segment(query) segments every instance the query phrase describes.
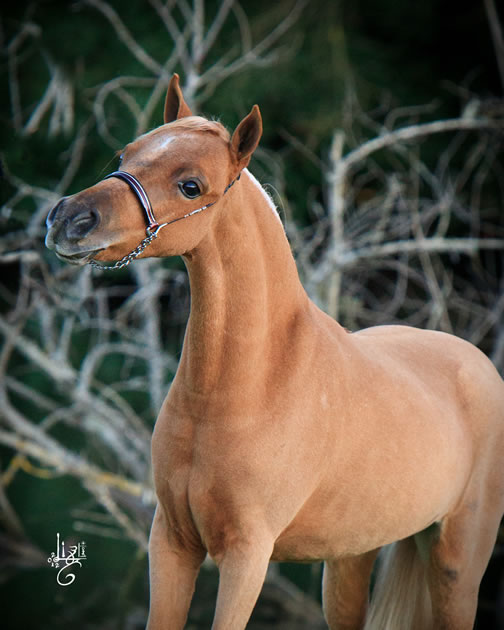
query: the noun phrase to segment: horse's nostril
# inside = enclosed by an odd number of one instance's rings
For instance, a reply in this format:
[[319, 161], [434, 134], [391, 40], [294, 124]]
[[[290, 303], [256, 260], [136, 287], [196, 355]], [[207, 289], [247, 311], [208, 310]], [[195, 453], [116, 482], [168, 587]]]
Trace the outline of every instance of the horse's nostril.
[[64, 197], [51, 209], [46, 219], [46, 224], [47, 228], [50, 228], [53, 224], [54, 222], [59, 209], [62, 205], [64, 201]]
[[86, 236], [99, 224], [100, 218], [98, 211], [94, 208], [87, 208], [71, 218], [66, 227], [66, 235], [68, 239], [77, 240], [84, 238]]

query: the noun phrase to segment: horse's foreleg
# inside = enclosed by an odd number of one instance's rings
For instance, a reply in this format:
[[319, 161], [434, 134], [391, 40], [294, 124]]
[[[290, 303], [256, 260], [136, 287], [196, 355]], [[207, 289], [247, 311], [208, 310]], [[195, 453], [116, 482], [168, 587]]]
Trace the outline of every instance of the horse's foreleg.
[[149, 617], [146, 630], [183, 630], [194, 589], [194, 584], [201, 564], [206, 553], [201, 549], [190, 551], [171, 545], [162, 510], [158, 505], [153, 523], [149, 543], [150, 604]]
[[212, 630], [241, 630], [245, 628], [260, 592], [265, 578], [269, 561], [273, 548], [273, 542], [259, 538], [235, 542], [215, 559], [219, 569], [219, 585], [215, 615]]
[[372, 568], [379, 550], [375, 550], [365, 554], [358, 556], [326, 561], [324, 565], [323, 584], [323, 603], [324, 615], [331, 630], [359, 630], [363, 627], [368, 603], [370, 579]]

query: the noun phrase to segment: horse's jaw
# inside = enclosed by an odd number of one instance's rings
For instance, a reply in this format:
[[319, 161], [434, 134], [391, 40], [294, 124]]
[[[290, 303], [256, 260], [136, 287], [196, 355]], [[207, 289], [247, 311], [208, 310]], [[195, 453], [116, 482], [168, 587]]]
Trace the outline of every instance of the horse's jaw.
[[97, 254], [104, 250], [100, 249], [95, 250], [79, 252], [72, 254], [65, 254], [55, 251], [57, 257], [61, 260], [67, 263], [77, 266], [83, 266], [87, 264], [94, 259]]

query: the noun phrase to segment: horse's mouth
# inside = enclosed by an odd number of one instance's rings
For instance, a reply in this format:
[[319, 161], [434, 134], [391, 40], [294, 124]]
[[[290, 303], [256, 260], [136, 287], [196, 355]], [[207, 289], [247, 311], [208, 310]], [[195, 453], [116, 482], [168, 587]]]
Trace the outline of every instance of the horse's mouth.
[[73, 265], [82, 266], [88, 263], [93, 259], [95, 255], [99, 253], [104, 248], [100, 248], [95, 250], [80, 252], [73, 254], [64, 254], [56, 252], [57, 257], [65, 262]]

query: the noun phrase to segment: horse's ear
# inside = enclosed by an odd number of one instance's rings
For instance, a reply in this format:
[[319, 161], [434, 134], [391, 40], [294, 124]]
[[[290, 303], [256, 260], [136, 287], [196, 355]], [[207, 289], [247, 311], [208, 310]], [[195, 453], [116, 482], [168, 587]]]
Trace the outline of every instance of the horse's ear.
[[254, 151], [259, 143], [260, 138], [262, 134], [262, 121], [260, 111], [258, 106], [255, 104], [251, 111], [239, 124], [233, 134], [231, 141], [231, 147], [241, 169], [247, 166]]
[[189, 107], [185, 101], [179, 84], [179, 75], [174, 72], [169, 84], [166, 96], [164, 110], [164, 123], [169, 123], [179, 118], [187, 117], [193, 115]]

